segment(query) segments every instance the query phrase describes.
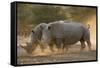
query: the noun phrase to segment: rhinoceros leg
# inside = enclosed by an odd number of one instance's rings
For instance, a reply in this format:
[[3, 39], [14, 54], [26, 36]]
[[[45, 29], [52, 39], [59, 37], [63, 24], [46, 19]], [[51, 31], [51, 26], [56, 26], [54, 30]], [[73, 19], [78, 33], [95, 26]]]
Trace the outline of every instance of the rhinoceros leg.
[[54, 47], [53, 43], [49, 43], [50, 50], [53, 52], [54, 52], [53, 46]]
[[66, 45], [66, 42], [63, 42], [63, 50], [64, 52], [68, 51], [68, 47], [70, 46]]
[[61, 52], [62, 51], [62, 47], [61, 49], [62, 45], [61, 47], [62, 41], [62, 39], [60, 38], [56, 38], [56, 43], [55, 41], [58, 51]]
[[89, 50], [91, 50], [91, 43], [89, 39], [87, 42], [86, 40]]
[[40, 44], [40, 47], [42, 51], [43, 52], [44, 52], [45, 46], [43, 43], [41, 46]]
[[84, 40], [80, 40], [81, 44], [81, 50], [83, 50], [84, 49], [86, 45], [85, 46], [85, 41]]

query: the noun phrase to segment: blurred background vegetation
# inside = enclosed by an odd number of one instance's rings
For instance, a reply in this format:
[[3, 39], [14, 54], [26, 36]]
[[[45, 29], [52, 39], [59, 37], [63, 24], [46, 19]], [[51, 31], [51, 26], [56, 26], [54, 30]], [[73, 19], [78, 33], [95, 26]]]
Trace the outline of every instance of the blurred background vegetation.
[[[96, 8], [90, 7], [84, 7], [68, 6], [62, 6], [50, 5], [46, 5], [32, 4], [28, 4], [18, 3], [17, 6], [17, 26], [18, 24], [17, 29], [18, 35], [24, 35], [26, 36], [30, 34], [32, 28], [36, 26], [37, 24], [42, 23], [47, 23], [55, 21], [63, 20], [67, 20], [79, 22], [86, 24], [88, 23], [88, 21], [92, 19], [92, 17], [96, 18]], [[96, 23], [96, 20], [95, 21]]]

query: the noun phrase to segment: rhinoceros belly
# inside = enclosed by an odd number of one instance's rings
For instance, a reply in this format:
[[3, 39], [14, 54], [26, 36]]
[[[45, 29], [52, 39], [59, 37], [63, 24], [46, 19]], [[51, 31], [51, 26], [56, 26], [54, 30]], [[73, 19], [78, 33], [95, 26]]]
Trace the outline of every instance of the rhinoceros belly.
[[57, 38], [61, 39], [59, 38], [63, 39], [64, 42], [66, 42], [66, 44], [73, 44], [80, 40], [81, 39], [83, 34], [83, 30], [80, 24], [76, 23], [62, 23], [58, 26], [54, 27], [53, 28], [51, 31], [52, 36], [55, 38]]
[[66, 45], [67, 44], [73, 44], [79, 41], [81, 40], [79, 39], [81, 39], [83, 34], [81, 29], [68, 29], [70, 30], [66, 30], [65, 33], [64, 37]]

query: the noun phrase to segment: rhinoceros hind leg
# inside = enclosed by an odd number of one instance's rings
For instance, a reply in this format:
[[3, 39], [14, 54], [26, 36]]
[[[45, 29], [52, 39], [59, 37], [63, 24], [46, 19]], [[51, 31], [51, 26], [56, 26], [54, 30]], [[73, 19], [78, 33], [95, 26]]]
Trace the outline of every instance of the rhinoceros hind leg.
[[69, 47], [70, 46], [66, 45], [66, 42], [64, 42], [63, 47], [63, 51], [66, 52], [68, 51]]
[[81, 50], [83, 50], [84, 49], [86, 45], [85, 46], [85, 41], [84, 40], [80, 40], [81, 44]]
[[86, 41], [89, 49], [91, 52], [91, 43], [88, 39], [88, 41]]

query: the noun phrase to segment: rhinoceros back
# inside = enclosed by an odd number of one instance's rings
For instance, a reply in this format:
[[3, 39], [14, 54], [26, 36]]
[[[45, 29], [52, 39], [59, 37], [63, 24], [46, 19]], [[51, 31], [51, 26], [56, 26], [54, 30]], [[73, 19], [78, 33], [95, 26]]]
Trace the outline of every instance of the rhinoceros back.
[[73, 44], [80, 40], [81, 39], [83, 35], [83, 31], [82, 24], [78, 23], [55, 23], [51, 25], [52, 27], [52, 31], [51, 29], [52, 36], [56, 38], [60, 38], [64, 40], [66, 43], [67, 44]]

